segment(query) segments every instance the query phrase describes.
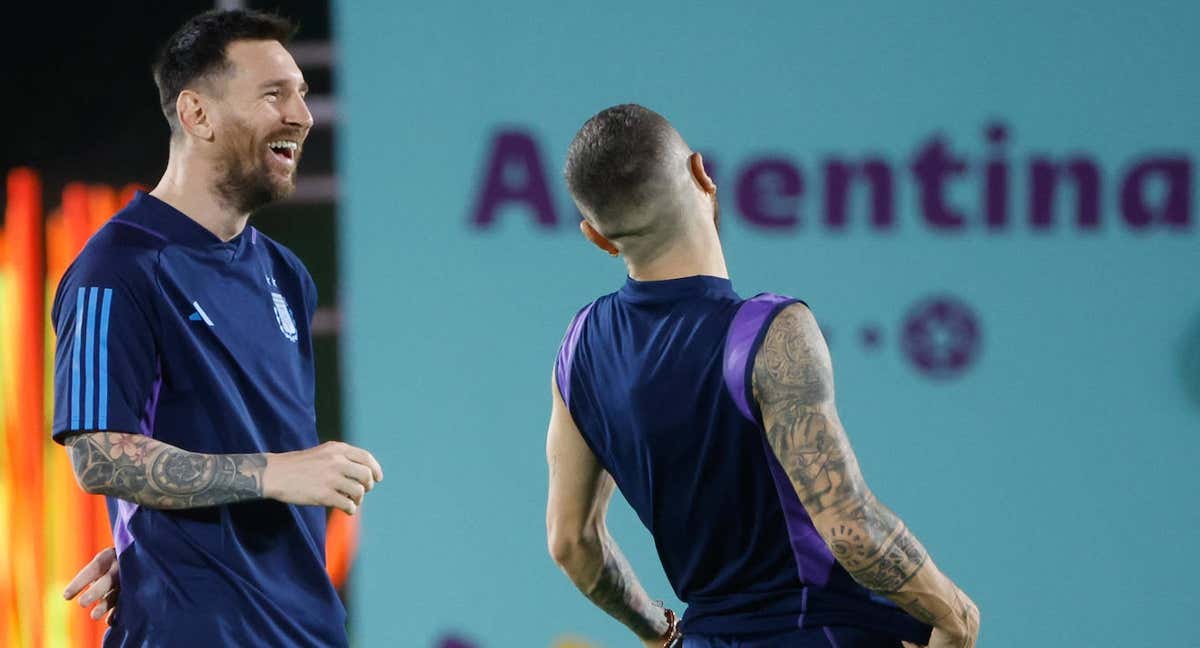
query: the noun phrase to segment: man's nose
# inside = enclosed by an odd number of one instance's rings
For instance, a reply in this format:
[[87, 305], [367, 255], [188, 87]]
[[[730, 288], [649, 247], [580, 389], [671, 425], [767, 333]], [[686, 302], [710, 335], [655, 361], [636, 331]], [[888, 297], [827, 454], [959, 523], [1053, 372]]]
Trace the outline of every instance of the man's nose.
[[303, 97], [297, 96], [295, 100], [290, 102], [283, 115], [285, 121], [288, 125], [302, 128], [306, 131], [310, 129], [314, 123], [313, 117]]

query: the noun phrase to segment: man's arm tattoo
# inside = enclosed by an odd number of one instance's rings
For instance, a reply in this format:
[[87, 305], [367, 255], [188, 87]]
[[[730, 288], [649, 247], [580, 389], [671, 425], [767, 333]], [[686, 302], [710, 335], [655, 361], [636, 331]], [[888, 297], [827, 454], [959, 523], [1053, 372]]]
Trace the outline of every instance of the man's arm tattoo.
[[873, 498], [862, 477], [858, 463], [833, 406], [834, 392], [832, 367], [827, 348], [814, 319], [802, 306], [787, 307], [772, 324], [756, 358], [753, 373], [753, 390], [762, 412], [769, 443], [810, 517], [833, 521], [832, 527], [821, 529], [835, 557], [857, 581], [875, 592], [896, 592], [911, 579], [928, 559], [924, 548], [893, 513]]
[[610, 538], [603, 542], [603, 562], [596, 583], [584, 594], [597, 606], [632, 630], [638, 637], [649, 638], [661, 636], [666, 632], [667, 627], [663, 609], [652, 602], [638, 581], [630, 564], [615, 543]]
[[834, 556], [859, 583], [873, 591], [881, 593], [894, 593], [900, 591], [920, 570], [928, 559], [926, 550], [895, 514], [872, 497], [867, 501], [853, 507], [827, 528], [824, 535]]
[[887, 596], [913, 617], [928, 624], [951, 629], [961, 638], [963, 648], [972, 648], [979, 626], [979, 610], [933, 563], [922, 545], [893, 512], [877, 500], [867, 487], [834, 406], [832, 363], [816, 322], [804, 306], [789, 306], [775, 318], [757, 355], [752, 375], [754, 394], [762, 413], [767, 439], [801, 501], [835, 558], [862, 586]]
[[196, 508], [262, 498], [262, 473], [266, 465], [266, 456], [262, 454], [207, 454], [188, 452], [142, 435], [106, 432], [80, 434], [70, 438], [67, 443], [75, 474], [81, 486], [89, 492], [112, 496], [152, 508], [167, 509]]

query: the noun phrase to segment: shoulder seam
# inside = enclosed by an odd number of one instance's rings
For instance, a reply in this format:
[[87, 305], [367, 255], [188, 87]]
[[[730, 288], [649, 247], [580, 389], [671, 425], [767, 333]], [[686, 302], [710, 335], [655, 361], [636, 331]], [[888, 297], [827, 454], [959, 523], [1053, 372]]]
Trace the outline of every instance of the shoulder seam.
[[134, 223], [122, 220], [117, 218], [113, 218], [108, 222], [122, 225], [133, 228], [148, 234], [160, 240], [165, 243], [170, 243], [169, 239], [165, 236], [147, 227]]

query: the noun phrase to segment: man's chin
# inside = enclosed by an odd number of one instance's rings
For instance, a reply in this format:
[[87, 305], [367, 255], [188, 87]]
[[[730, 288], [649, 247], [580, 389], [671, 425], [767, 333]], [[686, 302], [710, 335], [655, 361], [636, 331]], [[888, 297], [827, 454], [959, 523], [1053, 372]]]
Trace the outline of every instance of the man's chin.
[[294, 176], [290, 176], [285, 181], [278, 178], [273, 178], [271, 184], [272, 202], [284, 200], [288, 198], [294, 193], [296, 186]]

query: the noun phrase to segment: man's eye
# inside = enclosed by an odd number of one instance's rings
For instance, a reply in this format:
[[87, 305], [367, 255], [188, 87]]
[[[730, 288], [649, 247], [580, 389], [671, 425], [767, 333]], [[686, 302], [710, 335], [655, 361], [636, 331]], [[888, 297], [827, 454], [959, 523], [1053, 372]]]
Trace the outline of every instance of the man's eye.
[[276, 99], [280, 96], [280, 92], [277, 90], [273, 90], [266, 93], [265, 96], [271, 99]]

